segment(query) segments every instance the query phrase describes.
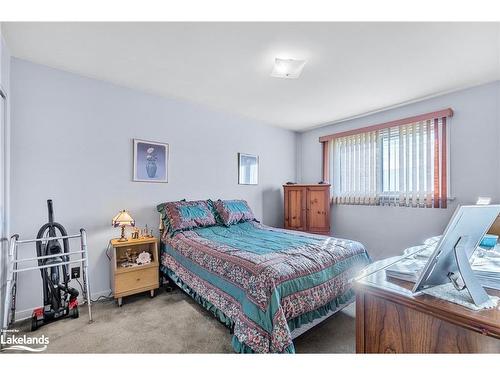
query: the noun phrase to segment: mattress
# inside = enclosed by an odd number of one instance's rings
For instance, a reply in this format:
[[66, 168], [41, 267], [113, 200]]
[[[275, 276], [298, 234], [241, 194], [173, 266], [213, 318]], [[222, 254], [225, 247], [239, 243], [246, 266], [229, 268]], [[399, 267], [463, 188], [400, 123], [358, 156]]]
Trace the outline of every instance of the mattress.
[[178, 233], [173, 236], [165, 233], [162, 239], [162, 271], [233, 330], [232, 344], [235, 352], [278, 353], [294, 353], [292, 332], [337, 310], [351, 300], [354, 295], [351, 285], [353, 278], [371, 261], [363, 245], [354, 241], [269, 227], [253, 221], [228, 226], [214, 226], [195, 229]]

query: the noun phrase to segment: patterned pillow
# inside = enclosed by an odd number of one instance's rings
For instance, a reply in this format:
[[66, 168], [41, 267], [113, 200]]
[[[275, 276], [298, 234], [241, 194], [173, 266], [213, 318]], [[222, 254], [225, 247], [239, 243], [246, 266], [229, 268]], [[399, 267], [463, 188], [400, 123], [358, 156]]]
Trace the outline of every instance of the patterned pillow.
[[190, 229], [198, 227], [203, 227], [216, 225], [216, 221], [209, 202], [205, 201], [184, 201], [169, 202], [158, 205], [157, 208], [162, 215], [166, 229], [171, 234], [175, 234], [176, 232]]
[[227, 226], [241, 222], [246, 221], [255, 220], [254, 214], [250, 208], [245, 200], [217, 200], [213, 205], [219, 217], [223, 224]]

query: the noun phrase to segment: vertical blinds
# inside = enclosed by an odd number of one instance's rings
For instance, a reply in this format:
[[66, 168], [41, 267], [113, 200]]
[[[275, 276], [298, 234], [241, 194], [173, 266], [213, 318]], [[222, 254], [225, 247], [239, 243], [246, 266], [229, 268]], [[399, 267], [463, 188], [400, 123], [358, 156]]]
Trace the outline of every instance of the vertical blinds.
[[324, 180], [333, 180], [333, 198], [337, 204], [391, 205], [413, 207], [437, 207], [446, 208], [448, 196], [447, 120], [452, 114], [452, 109], [414, 117], [320, 138], [324, 148]]

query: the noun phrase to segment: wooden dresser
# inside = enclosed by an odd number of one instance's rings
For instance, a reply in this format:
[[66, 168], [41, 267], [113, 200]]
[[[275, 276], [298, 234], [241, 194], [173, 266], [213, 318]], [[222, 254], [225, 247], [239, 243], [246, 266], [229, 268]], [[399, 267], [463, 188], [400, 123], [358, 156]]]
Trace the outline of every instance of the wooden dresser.
[[[413, 296], [411, 290], [413, 284], [386, 277], [385, 272], [382, 267], [393, 262], [394, 257], [371, 265], [366, 274], [378, 269], [379, 270], [355, 282], [356, 294], [356, 353], [500, 353], [500, 309], [473, 311], [458, 305], [426, 295]], [[487, 289], [488, 294], [500, 296], [500, 292]]]
[[330, 232], [330, 184], [291, 184], [289, 185], [283, 185], [284, 191], [284, 228], [288, 229], [328, 235]]

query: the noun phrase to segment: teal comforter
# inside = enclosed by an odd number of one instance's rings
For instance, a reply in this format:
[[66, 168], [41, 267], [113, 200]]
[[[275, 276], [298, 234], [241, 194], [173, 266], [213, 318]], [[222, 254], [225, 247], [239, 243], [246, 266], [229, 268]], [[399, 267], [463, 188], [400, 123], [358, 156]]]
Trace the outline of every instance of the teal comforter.
[[369, 258], [363, 246], [359, 242], [268, 227], [251, 221], [225, 227], [214, 226], [177, 233], [172, 237], [164, 235], [162, 250], [162, 270], [219, 318], [234, 329], [233, 346], [237, 352], [279, 353], [294, 352], [291, 331], [299, 326], [336, 310], [353, 297], [351, 282], [360, 270], [369, 263]]

